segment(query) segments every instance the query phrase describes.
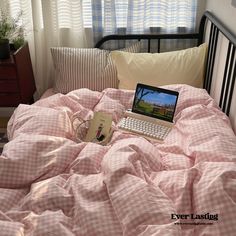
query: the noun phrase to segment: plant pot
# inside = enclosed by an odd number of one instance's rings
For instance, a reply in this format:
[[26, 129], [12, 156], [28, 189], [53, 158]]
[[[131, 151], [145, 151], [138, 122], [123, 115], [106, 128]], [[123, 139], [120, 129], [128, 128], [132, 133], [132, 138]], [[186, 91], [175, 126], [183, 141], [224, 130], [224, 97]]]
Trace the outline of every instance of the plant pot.
[[10, 56], [10, 49], [9, 40], [7, 39], [1, 39], [0, 42], [0, 59], [8, 59]]

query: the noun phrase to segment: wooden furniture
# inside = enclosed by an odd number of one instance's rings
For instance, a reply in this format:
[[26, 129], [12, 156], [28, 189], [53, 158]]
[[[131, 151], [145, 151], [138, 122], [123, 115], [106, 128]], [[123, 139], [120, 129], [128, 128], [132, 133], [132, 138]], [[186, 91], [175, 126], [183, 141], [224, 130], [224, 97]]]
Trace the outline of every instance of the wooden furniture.
[[21, 103], [29, 104], [33, 102], [33, 95], [36, 89], [35, 84], [31, 61], [30, 56], [28, 44], [27, 43], [16, 51], [12, 53], [9, 59], [0, 60], [0, 107], [13, 107], [17, 106]]

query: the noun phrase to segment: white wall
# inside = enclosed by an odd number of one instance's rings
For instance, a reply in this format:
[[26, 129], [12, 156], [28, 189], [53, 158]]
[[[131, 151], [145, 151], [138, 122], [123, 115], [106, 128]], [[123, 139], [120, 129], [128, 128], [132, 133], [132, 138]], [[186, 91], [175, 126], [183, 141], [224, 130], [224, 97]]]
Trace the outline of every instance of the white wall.
[[210, 11], [220, 19], [231, 31], [233, 33], [236, 35], [236, 8], [231, 5], [231, 2], [236, 0], [206, 0], [206, 10], [208, 10]]

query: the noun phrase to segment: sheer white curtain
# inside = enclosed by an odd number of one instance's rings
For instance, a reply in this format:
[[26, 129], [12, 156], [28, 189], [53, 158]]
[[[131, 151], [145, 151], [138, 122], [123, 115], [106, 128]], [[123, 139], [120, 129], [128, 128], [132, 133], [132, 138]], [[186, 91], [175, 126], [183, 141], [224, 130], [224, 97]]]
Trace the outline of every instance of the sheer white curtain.
[[[205, 1], [201, 0], [138, 0], [140, 1], [132, 0], [84, 0], [87, 5], [92, 4], [92, 21], [94, 42], [96, 42], [104, 36], [111, 34], [137, 34], [148, 33], [152, 34], [163, 33], [188, 33], [197, 31], [200, 18], [205, 8]], [[164, 51], [168, 51], [190, 47], [197, 43], [193, 40], [161, 40], [161, 49]], [[104, 45], [105, 49], [107, 45], [110, 48], [118, 48], [123, 42], [114, 42], [114, 41]], [[156, 52], [157, 46], [156, 42], [152, 41], [151, 48], [151, 52]]]
[[79, 47], [91, 47], [93, 44], [91, 36], [89, 41], [83, 23], [82, 0], [5, 0], [1, 0], [3, 5], [4, 5], [12, 16], [16, 15], [21, 9], [23, 12], [23, 24], [26, 29], [27, 39], [29, 43], [34, 73], [38, 95], [40, 95], [48, 88], [52, 86], [53, 80], [52, 81], [53, 74], [50, 47], [60, 46]]
[[138, 0], [140, 1], [132, 0], [90, 0], [92, 4], [93, 22], [93, 29], [95, 40], [96, 41], [104, 35], [115, 34], [120, 32], [124, 33], [124, 29], [127, 34], [136, 33], [175, 33], [182, 31], [187, 32], [192, 32], [196, 30], [198, 19], [197, 17], [199, 8], [198, 5], [202, 2], [197, 0]]

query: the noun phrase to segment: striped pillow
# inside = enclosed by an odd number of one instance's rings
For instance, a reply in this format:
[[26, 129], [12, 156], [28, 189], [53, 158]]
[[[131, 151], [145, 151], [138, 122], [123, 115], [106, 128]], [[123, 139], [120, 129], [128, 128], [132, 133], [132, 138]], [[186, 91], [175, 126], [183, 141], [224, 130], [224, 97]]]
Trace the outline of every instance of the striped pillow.
[[[78, 48], [56, 47], [52, 47], [51, 51], [55, 72], [54, 86], [53, 88], [55, 92], [65, 93], [64, 94], [76, 89], [83, 88], [88, 88], [97, 91], [101, 91], [106, 88], [118, 88], [118, 82], [116, 68], [111, 58], [110, 51], [93, 48]], [[140, 43], [138, 42], [129, 47], [121, 50], [128, 52], [140, 52]]]

